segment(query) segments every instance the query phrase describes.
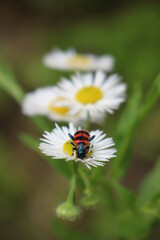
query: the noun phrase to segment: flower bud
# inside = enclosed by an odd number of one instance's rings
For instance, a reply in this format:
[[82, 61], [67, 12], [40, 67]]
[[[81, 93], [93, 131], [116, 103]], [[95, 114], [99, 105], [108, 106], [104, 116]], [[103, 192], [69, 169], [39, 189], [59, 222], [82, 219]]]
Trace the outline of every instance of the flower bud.
[[94, 193], [88, 190], [90, 189], [86, 189], [85, 192], [85, 194], [81, 201], [81, 205], [85, 208], [89, 208], [97, 206], [100, 202], [100, 197], [94, 194], [92, 194]]
[[59, 217], [67, 220], [72, 221], [76, 220], [80, 215], [80, 211], [78, 207], [75, 206], [72, 202], [66, 201], [66, 202], [57, 207], [56, 212], [58, 216]]

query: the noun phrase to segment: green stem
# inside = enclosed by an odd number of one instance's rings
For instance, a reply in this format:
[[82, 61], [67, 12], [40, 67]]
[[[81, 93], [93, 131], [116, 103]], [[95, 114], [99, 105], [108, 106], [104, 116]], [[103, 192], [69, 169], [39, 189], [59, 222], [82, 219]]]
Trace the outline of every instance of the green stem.
[[77, 167], [74, 162], [73, 167], [73, 172], [72, 177], [70, 183], [70, 188], [67, 200], [67, 202], [71, 202], [74, 203], [75, 202], [75, 198], [76, 186], [76, 179], [77, 171]]
[[93, 191], [93, 189], [89, 180], [85, 172], [81, 167], [79, 170], [79, 172], [80, 174], [85, 186], [85, 191], [86, 189], [88, 193], [88, 190], [91, 194]]

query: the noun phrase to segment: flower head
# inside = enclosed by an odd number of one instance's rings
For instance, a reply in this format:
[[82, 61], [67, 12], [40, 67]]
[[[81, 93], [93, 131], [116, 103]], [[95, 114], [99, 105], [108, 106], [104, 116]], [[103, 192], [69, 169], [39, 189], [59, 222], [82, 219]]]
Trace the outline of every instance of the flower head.
[[26, 115], [32, 116], [35, 115], [43, 115], [47, 116], [51, 119], [57, 121], [76, 121], [78, 115], [74, 116], [68, 115], [69, 110], [70, 110], [69, 106], [60, 106], [67, 100], [62, 96], [57, 94], [55, 87], [52, 86], [39, 88], [34, 91], [34, 92], [27, 93], [23, 100], [22, 105], [22, 112]]
[[83, 162], [88, 168], [92, 168], [89, 166], [93, 166], [95, 167], [100, 166], [104, 166], [105, 162], [110, 160], [109, 159], [116, 156], [113, 154], [117, 151], [115, 150], [117, 149], [111, 148], [114, 144], [112, 138], [104, 138], [107, 136], [103, 132], [99, 130], [93, 131], [90, 132], [90, 136], [95, 136], [90, 143], [89, 141], [87, 147], [88, 149], [84, 157], [82, 158], [78, 157], [76, 145], [76, 140], [74, 143], [74, 140], [70, 139], [69, 134], [74, 136], [75, 132], [76, 134], [76, 129], [72, 123], [69, 123], [69, 128], [65, 127], [60, 128], [57, 124], [55, 128], [50, 133], [46, 131], [41, 140], [43, 141], [40, 145], [39, 147], [43, 153], [49, 156], [52, 156], [53, 159], [65, 159], [66, 161], [70, 160], [79, 161]]
[[75, 70], [90, 71], [94, 71], [99, 69], [105, 71], [110, 71], [113, 69], [114, 61], [113, 57], [110, 55], [104, 55], [100, 57], [98, 57], [92, 54], [80, 54], [75, 51], [77, 50], [72, 49], [66, 50], [68, 51], [63, 51], [59, 49], [54, 49], [52, 52], [45, 55], [43, 61], [45, 65], [51, 68], [63, 70]]
[[[120, 82], [121, 78], [117, 74], [113, 74], [107, 77], [103, 71], [98, 71], [94, 74], [90, 73], [82, 74], [78, 73], [75, 75], [71, 76], [71, 81], [67, 79], [63, 78], [59, 83], [57, 88], [57, 92], [61, 95], [68, 99], [68, 105], [71, 108], [69, 112], [70, 115], [79, 114], [79, 118], [86, 120], [89, 112], [91, 120], [95, 122], [100, 122], [104, 119], [105, 113], [113, 113], [114, 110], [118, 108], [121, 103], [125, 101], [126, 84]], [[67, 103], [62, 103], [64, 105]]]

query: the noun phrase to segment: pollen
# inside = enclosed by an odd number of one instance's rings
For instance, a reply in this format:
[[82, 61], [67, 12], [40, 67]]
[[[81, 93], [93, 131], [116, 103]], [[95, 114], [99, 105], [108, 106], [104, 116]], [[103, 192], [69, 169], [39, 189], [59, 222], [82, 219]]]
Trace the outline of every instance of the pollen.
[[74, 55], [76, 56], [71, 57], [67, 60], [67, 64], [70, 66], [76, 66], [74, 67], [84, 66], [88, 66], [88, 65], [90, 61], [89, 57], [85, 56], [87, 55], [79, 54]]
[[66, 155], [66, 153], [71, 156], [75, 155], [74, 154], [73, 148], [74, 146], [70, 143], [74, 141], [71, 140], [68, 140], [68, 142], [67, 140], [63, 146], [63, 151]]
[[101, 89], [97, 88], [99, 87], [92, 86], [88, 86], [90, 87], [85, 87], [81, 89], [77, 92], [76, 97], [75, 95], [76, 100], [84, 104], [95, 103], [103, 97], [103, 93], [102, 93]]
[[66, 113], [70, 110], [69, 109], [68, 107], [61, 106], [63, 107], [59, 106], [55, 106], [60, 102], [62, 102], [66, 100], [62, 97], [58, 97], [52, 101], [49, 105], [49, 108], [51, 111], [61, 115], [63, 115], [68, 114]]

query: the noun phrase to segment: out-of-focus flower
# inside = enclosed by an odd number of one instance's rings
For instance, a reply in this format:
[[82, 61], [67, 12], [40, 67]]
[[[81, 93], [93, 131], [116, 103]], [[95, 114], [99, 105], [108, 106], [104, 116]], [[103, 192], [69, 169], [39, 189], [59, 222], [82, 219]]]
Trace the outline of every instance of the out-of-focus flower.
[[[79, 114], [79, 118], [86, 120], [89, 113], [91, 121], [96, 122], [102, 122], [106, 112], [112, 114], [114, 110], [118, 108], [121, 103], [125, 101], [126, 84], [120, 82], [121, 79], [119, 75], [113, 74], [107, 77], [103, 71], [98, 71], [94, 74], [90, 73], [82, 74], [78, 73], [75, 75], [71, 76], [71, 80], [69, 80], [64, 78], [58, 83], [57, 92], [58, 93], [65, 98], [68, 99], [68, 105], [64, 102], [61, 104], [65, 106], [70, 106], [71, 110], [69, 112], [70, 116], [71, 115]], [[69, 101], [70, 98], [70, 103]]]
[[54, 49], [53, 51], [44, 56], [43, 61], [46, 66], [54, 69], [67, 70], [73, 70], [92, 71], [99, 70], [108, 71], [112, 71], [114, 64], [114, 58], [110, 55], [103, 55], [99, 57], [92, 54], [80, 54], [75, 51], [77, 50], [72, 49], [66, 50], [68, 51], [63, 51], [59, 49]]
[[76, 131], [76, 129], [72, 123], [69, 123], [69, 128], [65, 127], [60, 128], [56, 123], [56, 128], [53, 129], [50, 133], [46, 131], [41, 140], [43, 141], [40, 145], [39, 147], [43, 153], [49, 156], [52, 156], [53, 159], [65, 159], [66, 161], [70, 160], [79, 161], [83, 162], [88, 168], [92, 168], [89, 166], [93, 166], [95, 167], [100, 166], [104, 166], [105, 162], [110, 160], [110, 158], [115, 157], [114, 153], [116, 152], [116, 148], [111, 148], [114, 144], [112, 138], [104, 138], [107, 136], [103, 132], [99, 130], [93, 131], [90, 132], [90, 136], [95, 136], [94, 138], [89, 144], [88, 150], [85, 155], [84, 158], [78, 158], [77, 155], [77, 151], [73, 145], [75, 145], [75, 141], [71, 140], [68, 134], [74, 135]]
[[58, 105], [61, 104], [66, 101], [65, 97], [63, 96], [57, 95], [57, 93], [55, 87], [49, 86], [51, 87], [44, 87], [36, 89], [34, 92], [29, 92], [31, 93], [26, 94], [22, 102], [22, 112], [26, 115], [30, 116], [37, 115], [42, 115], [47, 116], [51, 119], [57, 121], [76, 121], [78, 115], [74, 116], [68, 115], [69, 110], [70, 110], [69, 106], [62, 106]]

